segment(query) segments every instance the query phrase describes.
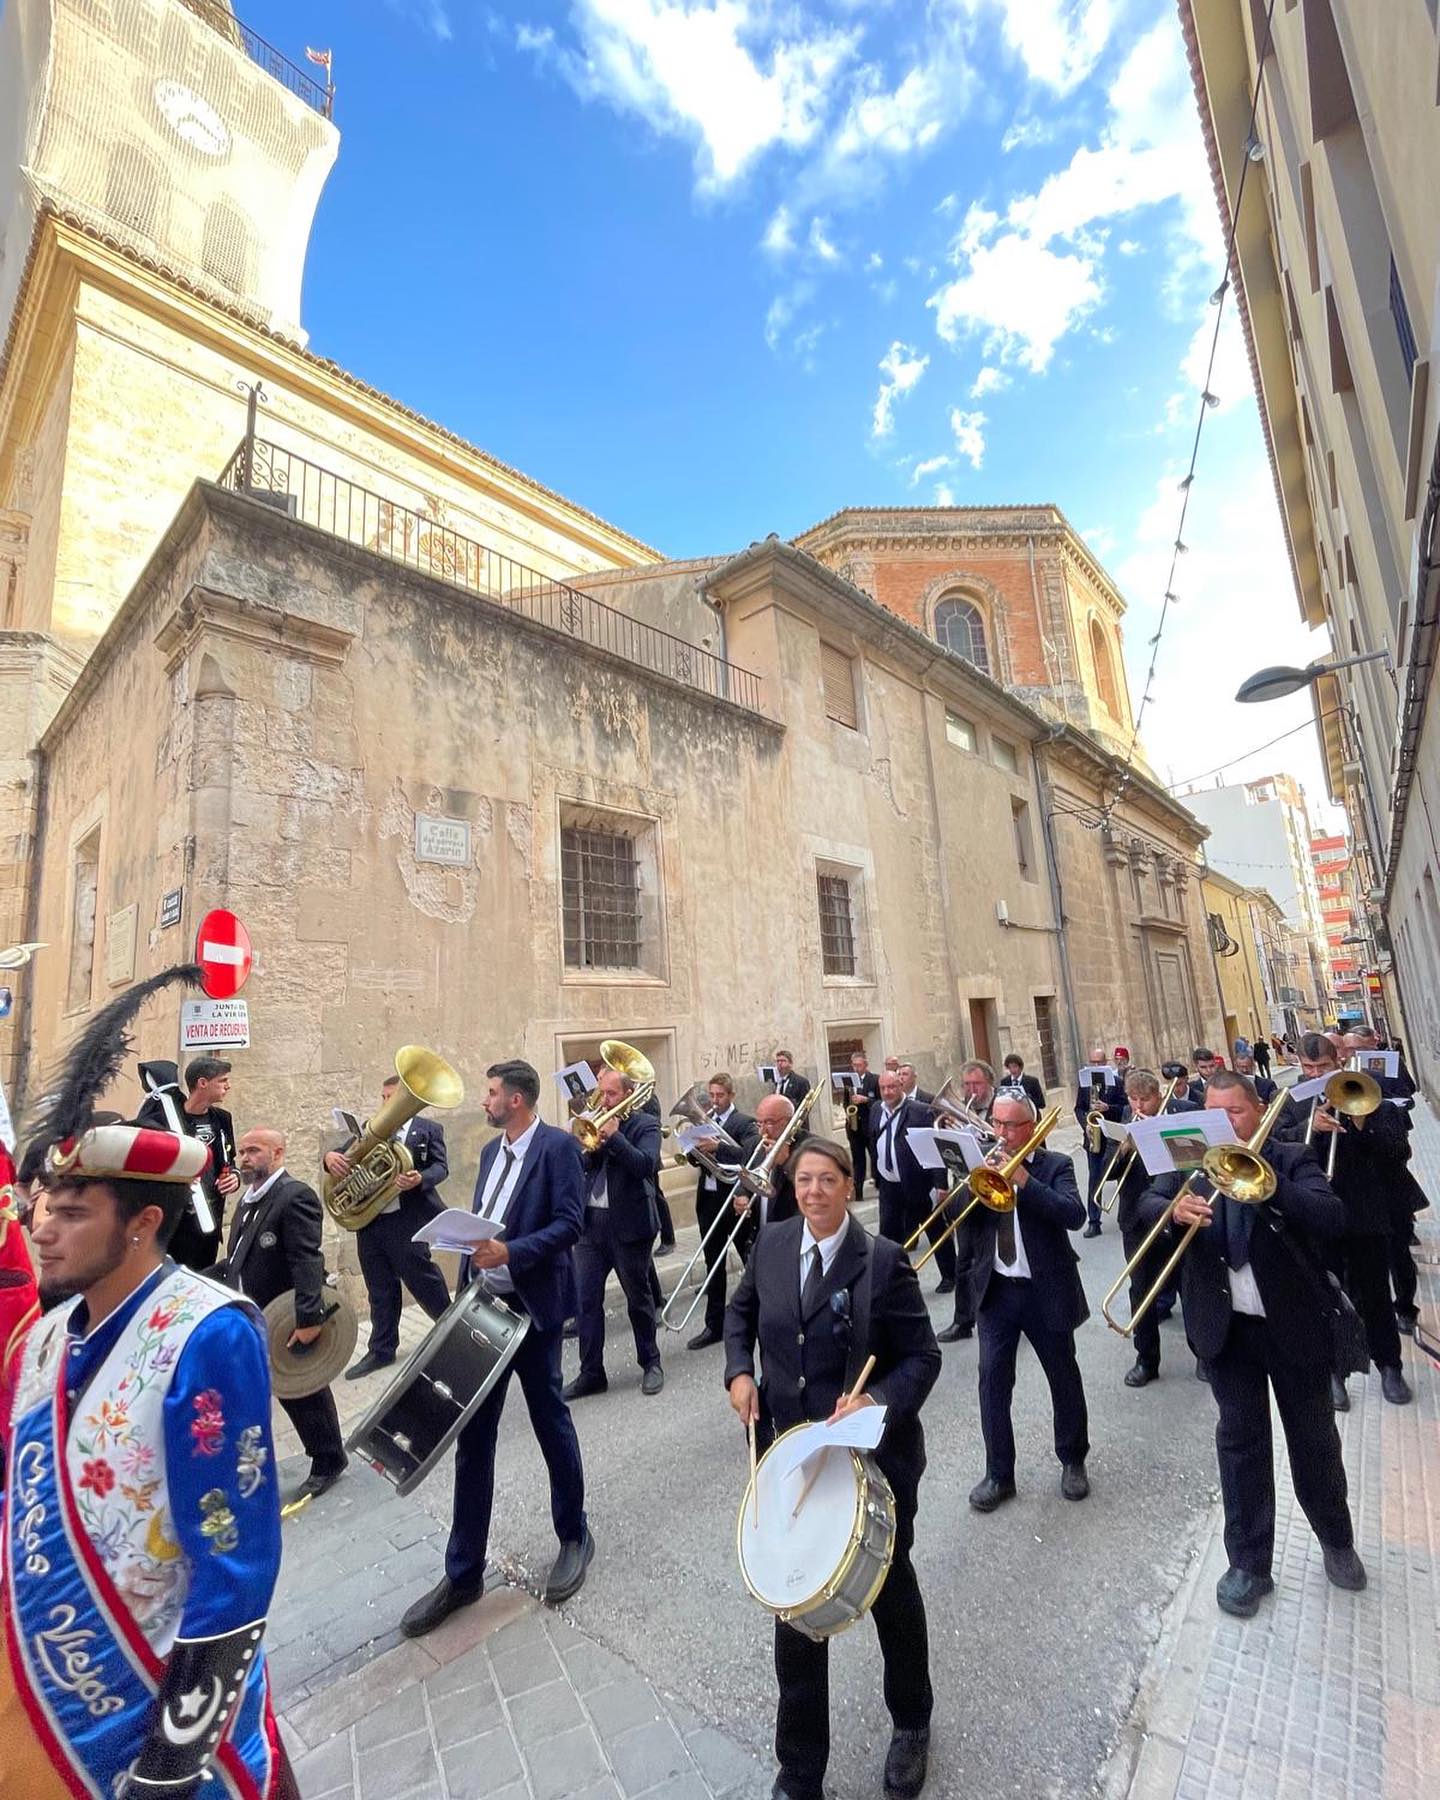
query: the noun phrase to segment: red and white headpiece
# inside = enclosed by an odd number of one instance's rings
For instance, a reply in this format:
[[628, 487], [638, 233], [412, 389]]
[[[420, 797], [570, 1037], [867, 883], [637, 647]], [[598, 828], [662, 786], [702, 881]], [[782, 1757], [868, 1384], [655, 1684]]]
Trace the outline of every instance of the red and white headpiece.
[[161, 1130], [123, 1124], [95, 1126], [76, 1139], [69, 1139], [52, 1147], [46, 1157], [47, 1171], [51, 1179], [145, 1180], [189, 1185], [205, 1171], [210, 1161], [210, 1147], [196, 1139]]

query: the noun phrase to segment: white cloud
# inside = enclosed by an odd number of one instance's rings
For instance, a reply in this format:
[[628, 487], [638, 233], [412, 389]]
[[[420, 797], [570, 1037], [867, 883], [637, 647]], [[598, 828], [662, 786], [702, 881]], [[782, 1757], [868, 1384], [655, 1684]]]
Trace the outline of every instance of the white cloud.
[[[1196, 328], [1181, 364], [1181, 373], [1187, 388], [1184, 401], [1197, 403], [1209, 373], [1209, 390], [1217, 397], [1220, 412], [1252, 399], [1254, 392], [1251, 369], [1236, 306], [1230, 295], [1219, 322], [1219, 338], [1215, 341], [1216, 313], [1208, 310]], [[1215, 349], [1214, 368], [1209, 370], [1212, 341]]]
[[1011, 377], [999, 368], [987, 365], [980, 370], [971, 386], [969, 391], [971, 399], [980, 399], [991, 393], [1000, 392], [1011, 385]]
[[985, 354], [1041, 374], [1049, 364], [1058, 341], [1098, 304], [1104, 292], [1092, 258], [1056, 252], [1026, 235], [1005, 231], [994, 243], [980, 245], [963, 255], [963, 273], [931, 297], [939, 335], [949, 343], [975, 332], [983, 332]]
[[883, 258], [879, 252], [872, 251], [866, 259], [865, 266], [867, 272], [877, 272], [884, 267]]
[[1073, 90], [1091, 73], [1108, 42], [1115, 22], [1116, 0], [964, 0], [971, 13], [998, 8], [1002, 14], [1002, 32], [1007, 45], [1021, 59], [1031, 79], [1063, 95]]
[[959, 408], [952, 408], [949, 419], [958, 454], [968, 459], [973, 469], [981, 469], [986, 446], [983, 429], [987, 422], [986, 413], [979, 411], [965, 411]]
[[954, 465], [954, 458], [946, 454], [941, 454], [923, 460], [916, 464], [911, 473], [909, 485], [916, 488], [922, 480]]
[[810, 250], [822, 262], [834, 264], [840, 262], [840, 251], [827, 235], [827, 222], [818, 216], [811, 220], [808, 239]]
[[1145, 246], [1138, 240], [1131, 238], [1124, 238], [1119, 241], [1116, 247], [1121, 256], [1132, 257], [1142, 254]]
[[518, 49], [538, 55], [547, 52], [553, 48], [555, 41], [554, 29], [550, 26], [536, 27], [522, 21], [515, 27], [515, 42]]
[[782, 203], [769, 220], [762, 238], [762, 247], [769, 253], [779, 256], [787, 254], [794, 249], [793, 222], [788, 208]]
[[1001, 141], [1002, 153], [1009, 154], [1017, 150], [1043, 146], [1053, 141], [1057, 133], [1057, 127], [1053, 121], [1040, 117], [1016, 118], [1007, 129]]
[[434, 37], [443, 42], [449, 42], [453, 36], [453, 27], [446, 7], [441, 0], [386, 0], [390, 10], [403, 16], [417, 19]]
[[790, 327], [801, 312], [814, 297], [814, 284], [807, 279], [796, 282], [773, 298], [767, 311], [764, 327], [764, 335], [768, 348], [777, 353], [781, 350]]
[[871, 434], [877, 440], [887, 437], [893, 432], [895, 403], [900, 396], [911, 391], [918, 383], [928, 366], [929, 358], [897, 340], [891, 344], [878, 366], [883, 378], [873, 408]]
[[801, 148], [815, 141], [827, 113], [832, 86], [854, 56], [861, 30], [803, 26], [798, 14], [785, 14], [777, 27], [767, 0], [576, 0], [571, 13], [577, 43], [556, 59], [568, 80], [583, 97], [602, 99], [620, 112], [639, 116], [658, 132], [685, 138], [694, 145], [699, 186], [719, 190], [736, 180], [761, 153], [773, 147]]
[[934, 489], [933, 498], [933, 504], [939, 507], [953, 507], [956, 503], [954, 491], [948, 483], [938, 483]]

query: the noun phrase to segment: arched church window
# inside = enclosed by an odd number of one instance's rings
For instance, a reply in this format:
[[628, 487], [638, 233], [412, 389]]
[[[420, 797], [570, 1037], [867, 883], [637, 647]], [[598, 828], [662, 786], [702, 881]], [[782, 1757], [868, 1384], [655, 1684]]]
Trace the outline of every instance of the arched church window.
[[1116, 721], [1122, 720], [1117, 679], [1111, 645], [1102, 625], [1096, 618], [1090, 620], [1090, 635], [1092, 659], [1098, 696], [1102, 705]]
[[247, 294], [253, 290], [255, 282], [253, 237], [249, 223], [239, 209], [226, 200], [212, 203], [206, 213], [202, 245], [202, 266], [206, 273], [223, 286], [237, 294]]
[[991, 669], [984, 617], [979, 607], [969, 600], [953, 597], [940, 600], [935, 613], [935, 635], [942, 645], [988, 675]]
[[159, 235], [164, 189], [164, 178], [156, 161], [137, 144], [122, 139], [112, 149], [107, 169], [106, 212], [115, 223], [153, 241]]

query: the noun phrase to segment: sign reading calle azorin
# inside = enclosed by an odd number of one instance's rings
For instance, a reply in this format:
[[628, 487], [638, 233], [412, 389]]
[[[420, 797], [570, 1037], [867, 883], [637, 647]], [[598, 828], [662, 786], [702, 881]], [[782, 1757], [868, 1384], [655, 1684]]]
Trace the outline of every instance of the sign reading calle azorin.
[[417, 814], [415, 820], [415, 858], [420, 862], [462, 867], [469, 865], [471, 858], [471, 834], [469, 821], [463, 819]]

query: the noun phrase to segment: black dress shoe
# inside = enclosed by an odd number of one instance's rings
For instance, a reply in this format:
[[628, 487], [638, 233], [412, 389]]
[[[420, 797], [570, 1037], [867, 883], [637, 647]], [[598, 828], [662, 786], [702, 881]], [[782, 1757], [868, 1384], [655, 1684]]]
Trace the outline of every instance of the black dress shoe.
[[1060, 1489], [1062, 1494], [1067, 1500], [1080, 1501], [1090, 1494], [1090, 1486], [1084, 1461], [1063, 1465]]
[[404, 1636], [411, 1638], [423, 1636], [438, 1626], [455, 1611], [478, 1600], [483, 1592], [483, 1587], [470, 1588], [457, 1586], [446, 1576], [440, 1582], [406, 1611], [402, 1618], [400, 1628]]
[[1221, 1610], [1233, 1616], [1244, 1618], [1253, 1617], [1258, 1610], [1261, 1599], [1273, 1591], [1273, 1580], [1268, 1576], [1258, 1576], [1231, 1566], [1217, 1583], [1216, 1594], [1217, 1603]]
[[550, 1571], [542, 1597], [547, 1604], [557, 1605], [571, 1598], [583, 1585], [589, 1565], [595, 1554], [594, 1539], [587, 1526], [584, 1540], [562, 1544], [560, 1553]]
[[1327, 1577], [1333, 1585], [1352, 1591], [1361, 1591], [1367, 1586], [1367, 1575], [1363, 1564], [1353, 1547], [1339, 1548], [1322, 1544], [1324, 1566]]
[[1195, 1374], [1197, 1379], [1207, 1384], [1211, 1384], [1211, 1378], [1207, 1364], [1201, 1359], [1197, 1358], [1195, 1366]]
[[1382, 1391], [1386, 1401], [1398, 1405], [1409, 1404], [1413, 1399], [1413, 1393], [1399, 1366], [1388, 1366], [1381, 1369]]
[[1332, 1373], [1330, 1379], [1330, 1386], [1332, 1406], [1336, 1412], [1348, 1412], [1350, 1408], [1350, 1399], [1344, 1381], [1337, 1375]]
[[348, 1468], [348, 1459], [338, 1467], [324, 1472], [312, 1471], [309, 1476], [283, 1497], [283, 1506], [296, 1508], [303, 1503], [317, 1499], [335, 1485]]
[[950, 1343], [969, 1339], [973, 1337], [974, 1329], [972, 1325], [955, 1322], [936, 1333], [937, 1342], [944, 1343]]
[[694, 1350], [702, 1349], [721, 1342], [722, 1338], [720, 1333], [712, 1330], [707, 1326], [693, 1338], [688, 1341], [687, 1348]]
[[1017, 1494], [1013, 1479], [1002, 1481], [987, 1474], [969, 1494], [969, 1504], [972, 1509], [984, 1513], [991, 1512]]
[[660, 1392], [664, 1384], [664, 1370], [658, 1362], [646, 1367], [642, 1374], [641, 1384], [641, 1391], [643, 1395], [652, 1396]]
[[394, 1356], [380, 1356], [372, 1352], [368, 1352], [345, 1372], [345, 1380], [355, 1380], [363, 1378], [378, 1370], [392, 1365], [395, 1360]]
[[953, 1293], [955, 1289], [955, 1279], [951, 1277], [943, 1277], [934, 1291], [939, 1295]]
[[1403, 1334], [1414, 1338], [1418, 1321], [1418, 1313], [1405, 1313], [1397, 1312], [1395, 1316], [1397, 1329]]
[[608, 1379], [603, 1375], [596, 1376], [581, 1373], [563, 1388], [562, 1397], [566, 1402], [570, 1402], [608, 1391]]
[[674, 1253], [676, 1246], [675, 1239], [666, 1240], [661, 1239], [657, 1247], [657, 1255], [664, 1256]]
[[1098, 1223], [1088, 1223], [1085, 1227], [1082, 1234], [1084, 1238], [1093, 1238], [1101, 1235], [1102, 1226]]
[[1159, 1378], [1159, 1368], [1147, 1364], [1138, 1358], [1134, 1365], [1125, 1375], [1123, 1379], [1126, 1386], [1132, 1388], [1140, 1388]]
[[887, 1753], [884, 1770], [884, 1793], [887, 1800], [917, 1800], [924, 1786], [927, 1772], [930, 1732], [928, 1728], [918, 1729], [895, 1729]]

